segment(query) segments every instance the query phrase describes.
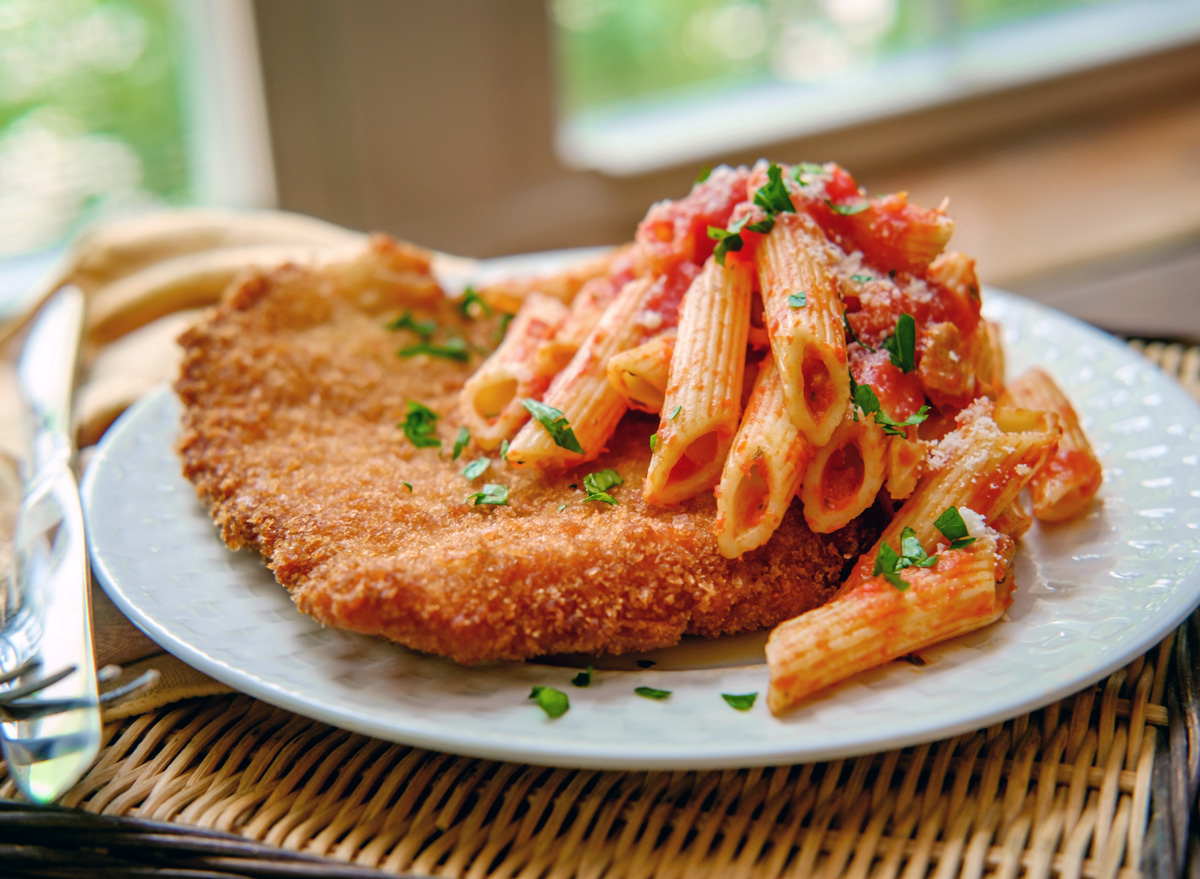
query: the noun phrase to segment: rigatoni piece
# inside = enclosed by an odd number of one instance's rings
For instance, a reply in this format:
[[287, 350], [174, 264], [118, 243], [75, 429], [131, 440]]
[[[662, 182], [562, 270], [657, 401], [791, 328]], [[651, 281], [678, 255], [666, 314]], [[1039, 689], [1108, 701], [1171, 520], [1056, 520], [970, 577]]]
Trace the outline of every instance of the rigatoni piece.
[[901, 507], [874, 546], [859, 559], [839, 593], [843, 594], [870, 578], [881, 545], [885, 542], [898, 548], [902, 530], [909, 526], [924, 546], [935, 546], [942, 538], [933, 523], [950, 506], [971, 509], [989, 523], [1015, 499], [1058, 441], [1059, 429], [1050, 417], [1017, 410], [994, 409], [994, 404], [986, 398], [981, 398], [957, 416], [959, 427], [947, 435], [929, 453], [930, 473]]
[[567, 365], [552, 381], [541, 401], [561, 412], [583, 451], [578, 453], [559, 445], [549, 430], [537, 420], [527, 422], [510, 444], [507, 460], [511, 465], [544, 468], [572, 465], [591, 460], [599, 455], [626, 409], [625, 401], [608, 382], [606, 368], [608, 360], [614, 355], [642, 343], [647, 333], [638, 315], [654, 300], [660, 280], [642, 278], [626, 284]]
[[648, 504], [676, 504], [716, 484], [739, 421], [749, 319], [751, 286], [750, 269], [740, 262], [723, 267], [710, 258], [689, 288], [683, 300], [657, 441], [642, 491]]
[[1086, 511], [1099, 489], [1102, 481], [1102, 468], [1081, 427], [1076, 413], [1068, 400], [1051, 377], [1041, 369], [1032, 368], [1009, 385], [1001, 397], [1000, 404], [1056, 414], [1063, 432], [1056, 449], [1032, 477], [1029, 487], [1033, 503], [1033, 513], [1039, 520], [1056, 522], [1067, 520]]
[[670, 365], [675, 347], [676, 332], [671, 330], [635, 348], [614, 355], [608, 362], [607, 373], [609, 381], [631, 407], [655, 414], [661, 411], [668, 381]]
[[839, 529], [858, 516], [874, 502], [885, 478], [887, 442], [882, 430], [873, 420], [861, 416], [856, 422], [847, 416], [837, 427], [829, 441], [817, 450], [804, 475], [799, 497], [803, 505], [805, 520], [815, 533], [830, 533]]
[[899, 589], [882, 576], [874, 576], [825, 605], [779, 625], [771, 634], [765, 649], [770, 677], [767, 702], [774, 715], [785, 712], [810, 695], [851, 676], [917, 650], [989, 625], [999, 619], [1011, 602], [1011, 542], [988, 533], [964, 549], [941, 552], [933, 568], [907, 567], [901, 572], [907, 588]]
[[827, 442], [842, 419], [849, 399], [849, 388], [846, 347], [838, 280], [831, 264], [827, 240], [818, 225], [806, 215], [785, 214], [778, 217], [772, 230], [760, 243], [756, 258], [768, 335], [773, 355], [781, 374], [791, 416], [811, 445], [822, 446]]
[[772, 358], [767, 357], [762, 363], [751, 397], [727, 458], [717, 491], [717, 533], [719, 550], [726, 558], [736, 558], [765, 544], [779, 526], [794, 496], [814, 451], [790, 418], [779, 374]]
[[553, 346], [552, 340], [566, 318], [568, 310], [560, 301], [532, 292], [526, 297], [500, 345], [465, 383], [460, 396], [460, 408], [463, 421], [478, 445], [485, 450], [496, 449], [504, 439], [511, 438], [530, 416], [519, 400], [530, 397], [540, 399], [554, 377], [566, 364], [547, 349]]

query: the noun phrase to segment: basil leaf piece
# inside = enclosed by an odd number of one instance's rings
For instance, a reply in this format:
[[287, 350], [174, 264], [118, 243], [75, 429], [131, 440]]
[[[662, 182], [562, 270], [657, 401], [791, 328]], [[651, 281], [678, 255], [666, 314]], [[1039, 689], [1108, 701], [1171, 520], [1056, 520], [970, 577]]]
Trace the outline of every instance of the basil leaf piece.
[[848, 313], [843, 310], [843, 322], [847, 346], [852, 343], [857, 343], [869, 351], [873, 353], [876, 349], [866, 343], [858, 337], [850, 324], [848, 320]]
[[472, 317], [472, 306], [477, 306], [479, 314], [483, 317], [491, 317], [494, 313], [492, 308], [488, 302], [475, 291], [473, 287], [469, 286], [464, 290], [462, 299], [457, 304], [457, 308], [464, 317]]
[[567, 712], [569, 708], [569, 699], [566, 693], [556, 689], [539, 685], [534, 685], [528, 698], [535, 699], [540, 708], [552, 719], [558, 718]]
[[934, 525], [943, 536], [952, 541], [967, 537], [969, 532], [965, 522], [956, 506], [951, 505], [936, 519]]
[[[872, 416], [883, 429], [885, 436], [907, 436], [906, 432], [900, 428], [919, 424], [926, 420], [930, 409], [929, 405], [924, 405], [915, 413], [902, 421], [897, 421], [889, 416], [883, 411], [875, 393], [869, 385], [856, 383], [851, 374], [850, 378], [852, 399], [857, 409], [861, 409], [865, 416]], [[858, 420], [856, 413], [852, 413], [854, 420]]]
[[656, 700], [664, 700], [671, 694], [671, 690], [665, 690], [644, 686], [638, 686], [634, 692], [641, 697]]
[[461, 338], [454, 338], [441, 343], [423, 342], [402, 348], [397, 352], [400, 357], [410, 357], [422, 354], [466, 363], [471, 358], [465, 340]]
[[754, 706], [758, 693], [753, 692], [744, 694], [730, 694], [722, 693], [721, 696], [730, 706], [739, 711], [748, 711]]
[[695, 183], [703, 183], [709, 178], [712, 172], [712, 167], [708, 165], [701, 166], [701, 168], [695, 179]]
[[515, 316], [507, 313], [502, 313], [492, 338], [492, 344], [498, 346], [503, 340], [506, 334], [509, 325]]
[[584, 671], [580, 672], [572, 678], [572, 685], [582, 688], [590, 686], [594, 672], [593, 664], [589, 664]]
[[681, 411], [682, 405], [677, 405], [673, 410], [670, 416], [669, 415], [669, 420], [675, 420]]
[[432, 319], [421, 321], [415, 320], [411, 312], [406, 312], [386, 324], [386, 328], [393, 331], [406, 330], [416, 333], [423, 340], [427, 341], [438, 331], [438, 323]]
[[804, 307], [806, 304], [806, 291], [800, 291], [799, 293], [790, 295], [789, 296], [787, 301], [789, 306], [795, 308]]
[[491, 464], [490, 459], [484, 457], [470, 463], [461, 471], [461, 475], [469, 480], [473, 480], [479, 477], [488, 469]]
[[485, 484], [481, 490], [470, 495], [463, 502], [477, 505], [508, 505], [508, 487], [500, 484]]
[[763, 234], [769, 233], [774, 227], [776, 221], [773, 216], [769, 216], [763, 220], [753, 223], [747, 223], [744, 228], [751, 231]]
[[649, 445], [652, 452], [655, 451], [658, 439], [658, 434], [656, 433], [650, 437], [649, 441]]
[[952, 550], [957, 550], [966, 548], [976, 542], [976, 538], [972, 537], [966, 537], [968, 538], [963, 538], [952, 541], [949, 548]]
[[418, 448], [441, 447], [442, 441], [436, 437], [436, 422], [442, 417], [419, 402], [407, 401], [408, 413], [405, 420], [399, 424], [408, 440]]
[[583, 482], [587, 495], [583, 501], [599, 501], [613, 505], [619, 503], [607, 491], [612, 488], [623, 484], [624, 480], [614, 469], [609, 468], [604, 470], [585, 475]]
[[457, 460], [470, 441], [470, 435], [467, 427], [464, 425], [459, 428], [457, 433], [451, 456], [452, 460]]
[[741, 250], [743, 246], [743, 241], [739, 233], [740, 225], [736, 231], [731, 231], [712, 226], [708, 226], [707, 231], [708, 237], [718, 242], [713, 254], [718, 264], [724, 267], [726, 255], [730, 252], [736, 252]]
[[501, 459], [506, 459], [509, 451], [509, 440], [507, 439], [503, 439], [500, 445], [499, 452]]
[[795, 212], [788, 190], [782, 179], [782, 170], [776, 163], [770, 163], [768, 170], [768, 183], [758, 189], [753, 198], [754, 203], [772, 215], [785, 212]]
[[413, 487], [411, 483], [402, 480], [401, 484], [411, 493], [413, 492]]
[[806, 185], [801, 178], [802, 175], [823, 176], [826, 172], [824, 166], [819, 164], [806, 162], [802, 162], [794, 167], [792, 175], [801, 185]]
[[851, 276], [851, 280], [860, 283], [867, 283], [875, 279], [871, 275], [859, 274], [855, 274]]
[[557, 512], [561, 513], [561, 512], [565, 510], [567, 506], [567, 503], [561, 503], [557, 509]]
[[882, 343], [882, 347], [889, 352], [889, 358], [891, 363], [905, 373], [915, 371], [915, 348], [916, 330], [914, 317], [907, 314], [902, 314], [898, 317], [895, 332]]
[[825, 203], [836, 213], [845, 216], [850, 216], [855, 215], [864, 211], [870, 206], [869, 202], [865, 201], [852, 205], [841, 205], [837, 204], [826, 198]]
[[562, 411], [554, 407], [531, 398], [527, 398], [520, 400], [523, 406], [546, 430], [556, 445], [569, 451], [582, 454], [583, 450]]

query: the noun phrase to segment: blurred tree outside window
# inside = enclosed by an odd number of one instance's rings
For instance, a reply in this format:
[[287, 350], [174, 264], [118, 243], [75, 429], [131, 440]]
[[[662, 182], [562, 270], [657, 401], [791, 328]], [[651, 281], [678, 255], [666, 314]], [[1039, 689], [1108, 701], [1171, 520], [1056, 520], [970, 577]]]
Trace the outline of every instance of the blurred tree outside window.
[[0, 0], [0, 258], [58, 245], [81, 224], [100, 217], [139, 210], [151, 205], [188, 203], [194, 199], [185, 116], [181, 108], [182, 71], [179, 15], [171, 0]]

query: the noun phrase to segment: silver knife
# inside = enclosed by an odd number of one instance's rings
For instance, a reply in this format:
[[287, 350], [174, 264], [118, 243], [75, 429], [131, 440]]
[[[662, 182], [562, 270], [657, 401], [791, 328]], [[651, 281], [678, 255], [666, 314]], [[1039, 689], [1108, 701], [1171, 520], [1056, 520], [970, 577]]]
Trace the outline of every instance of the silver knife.
[[[0, 639], [0, 674], [27, 668], [12, 684], [37, 689], [22, 701], [22, 720], [9, 713], [0, 725], [0, 738], [10, 775], [28, 799], [42, 804], [56, 800], [81, 778], [98, 754], [101, 728], [91, 630], [88, 563], [82, 510], [72, 462], [71, 399], [85, 306], [79, 289], [67, 286], [52, 297], [33, 326], [18, 363], [18, 381], [33, 419], [32, 450], [24, 476], [24, 498], [16, 523], [14, 576], [8, 593], [17, 606], [6, 605]], [[38, 681], [49, 681], [49, 686], [37, 688]]]

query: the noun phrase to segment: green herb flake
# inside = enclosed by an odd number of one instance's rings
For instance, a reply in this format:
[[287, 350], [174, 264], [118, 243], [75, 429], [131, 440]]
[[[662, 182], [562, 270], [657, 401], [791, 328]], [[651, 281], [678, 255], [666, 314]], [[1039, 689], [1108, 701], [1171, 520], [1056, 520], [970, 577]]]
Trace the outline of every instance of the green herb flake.
[[710, 225], [707, 229], [708, 238], [718, 241], [713, 253], [715, 260], [719, 265], [724, 266], [727, 253], [740, 251], [744, 243], [740, 234], [740, 226], [735, 232]]
[[413, 492], [413, 485], [406, 481], [402, 481], [401, 484], [403, 486], [411, 493]]
[[646, 686], [639, 686], [633, 691], [638, 695], [644, 698], [656, 700], [664, 700], [671, 695], [671, 690], [664, 690]]
[[768, 214], [773, 215], [785, 212], [796, 212], [788, 190], [782, 179], [782, 170], [776, 163], [770, 163], [768, 170], [768, 182], [757, 190], [753, 198], [754, 203], [765, 210]]
[[792, 176], [795, 180], [802, 185], [806, 185], [804, 180], [801, 179], [803, 175], [822, 177], [826, 172], [824, 166], [815, 163], [803, 162], [793, 168]]
[[508, 487], [500, 484], [485, 484], [481, 490], [470, 495], [465, 499], [463, 503], [472, 503], [477, 506], [482, 504], [491, 505], [508, 505]]
[[862, 274], [855, 274], [851, 276], [851, 280], [857, 283], [868, 283], [874, 280], [873, 276]]
[[[920, 424], [927, 419], [930, 406], [924, 405], [915, 413], [902, 421], [897, 421], [883, 411], [876, 394], [869, 385], [856, 383], [852, 374], [850, 380], [851, 397], [857, 409], [862, 411], [865, 416], [871, 416], [883, 429], [885, 436], [908, 436], [902, 428]], [[852, 413], [854, 421], [857, 421], [857, 410]]]
[[434, 319], [419, 321], [414, 318], [411, 312], [406, 312], [389, 322], [385, 327], [391, 331], [407, 330], [415, 333], [423, 340], [427, 341], [438, 331], [438, 324]]
[[890, 362], [907, 374], [915, 370], [915, 351], [916, 327], [914, 318], [908, 314], [901, 314], [897, 320], [895, 332], [882, 343], [882, 347], [889, 352]]
[[461, 471], [461, 475], [469, 480], [474, 480], [483, 474], [490, 466], [492, 462], [488, 458], [484, 457], [470, 463]]
[[562, 512], [566, 509], [567, 505], [567, 503], [561, 503], [557, 509], [557, 512], [561, 513]]
[[864, 211], [871, 205], [866, 201], [851, 205], [843, 205], [837, 204], [826, 198], [825, 203], [836, 213], [843, 216], [850, 216], [858, 214]]
[[471, 357], [465, 340], [461, 338], [454, 338], [441, 343], [423, 342], [402, 348], [397, 352], [400, 357], [410, 357], [422, 354], [466, 363]]
[[721, 696], [730, 706], [739, 711], [748, 711], [754, 706], [758, 693], [753, 692], [744, 694], [730, 694], [722, 693]]
[[615, 505], [619, 502], [608, 493], [609, 489], [623, 484], [624, 480], [614, 469], [609, 468], [593, 473], [587, 474], [582, 481], [587, 494], [583, 501], [600, 501], [611, 505]]
[[703, 165], [701, 168], [695, 179], [695, 183], [703, 183], [709, 178], [713, 170], [710, 165]]
[[[852, 343], [856, 343], [873, 353], [876, 349], [866, 343], [858, 337], [848, 320], [848, 314], [845, 310], [843, 313], [843, 322], [847, 346]], [[853, 387], [853, 378], [851, 380]]]
[[556, 445], [569, 451], [582, 454], [583, 450], [563, 413], [559, 409], [532, 398], [527, 398], [520, 400], [523, 406], [546, 430]]
[[672, 411], [671, 415], [669, 416], [669, 420], [673, 421], [677, 418], [681, 411], [682, 405], [677, 405]]
[[457, 304], [457, 308], [464, 317], [473, 317], [472, 307], [476, 307], [479, 315], [485, 317], [493, 316], [493, 310], [489, 303], [475, 291], [473, 287], [469, 286], [464, 291], [462, 298]]
[[499, 452], [501, 458], [506, 459], [508, 455], [510, 446], [509, 441], [507, 438], [503, 439], [500, 445]]
[[440, 447], [442, 443], [440, 439], [436, 437], [436, 422], [442, 417], [422, 404], [414, 401], [406, 401], [408, 412], [404, 421], [399, 424], [408, 440], [418, 448]]
[[788, 300], [788, 305], [793, 308], [798, 308], [806, 306], [806, 291], [801, 291], [798, 293], [789, 295]]
[[463, 425], [458, 430], [452, 452], [452, 460], [457, 460], [470, 441], [470, 434], [467, 427]]
[[589, 664], [586, 669], [574, 676], [571, 681], [574, 686], [582, 688], [588, 687], [592, 681], [594, 670], [593, 664]]
[[901, 591], [908, 589], [911, 585], [900, 576], [899, 571], [909, 567], [931, 568], [938, 560], [938, 555], [927, 555], [912, 527], [906, 527], [902, 530], [900, 544], [902, 550], [898, 553], [886, 542], [882, 544], [876, 558], [872, 574], [876, 576], [882, 574], [888, 582]]
[[658, 440], [658, 434], [656, 433], [649, 438], [649, 445], [652, 452], [654, 452], [656, 448]]
[[536, 685], [532, 688], [529, 698], [535, 700], [539, 706], [550, 718], [555, 719], [566, 713], [570, 706], [567, 694], [554, 688]]
[[744, 228], [751, 231], [763, 234], [767, 234], [774, 228], [776, 221], [772, 215], [758, 222], [744, 224]]
[[509, 325], [515, 316], [507, 313], [502, 313], [492, 338], [493, 345], [499, 345], [503, 340], [506, 334]]
[[960, 513], [955, 506], [949, 506], [935, 521], [935, 526], [940, 533], [950, 541], [949, 546], [951, 550], [963, 549], [973, 544], [977, 538], [969, 536], [968, 529]]

